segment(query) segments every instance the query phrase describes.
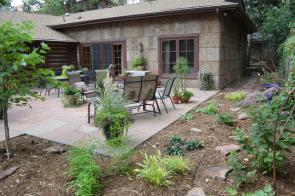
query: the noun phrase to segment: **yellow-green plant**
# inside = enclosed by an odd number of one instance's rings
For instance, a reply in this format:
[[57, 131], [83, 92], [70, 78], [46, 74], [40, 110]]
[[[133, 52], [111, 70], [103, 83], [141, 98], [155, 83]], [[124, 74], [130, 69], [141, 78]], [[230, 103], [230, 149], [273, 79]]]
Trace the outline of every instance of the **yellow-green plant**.
[[164, 163], [167, 167], [168, 169], [174, 173], [179, 174], [184, 174], [187, 170], [188, 172], [189, 168], [187, 160], [185, 158], [178, 156], [174, 156], [170, 157], [164, 158]]
[[243, 100], [246, 96], [246, 93], [243, 91], [238, 91], [240, 92], [235, 92], [229, 93], [224, 96], [225, 99], [232, 101], [239, 101]]

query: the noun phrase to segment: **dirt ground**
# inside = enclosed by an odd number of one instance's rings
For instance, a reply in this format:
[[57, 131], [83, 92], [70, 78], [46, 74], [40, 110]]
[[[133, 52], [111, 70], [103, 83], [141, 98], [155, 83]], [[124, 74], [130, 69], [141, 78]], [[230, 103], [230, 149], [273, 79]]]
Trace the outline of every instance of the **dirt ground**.
[[[205, 148], [189, 152], [184, 155], [189, 160], [190, 170], [186, 175], [177, 176], [172, 179], [173, 185], [167, 188], [156, 188], [138, 178], [134, 174], [126, 175], [115, 174], [105, 176], [103, 180], [104, 188], [104, 195], [113, 196], [118, 195], [123, 196], [144, 195], [148, 196], [157, 195], [176, 195], [185, 195], [193, 187], [197, 186], [203, 188], [207, 195], [214, 195], [219, 196], [226, 195], [226, 187], [231, 186], [232, 182], [229, 178], [227, 181], [221, 181], [210, 179], [205, 172], [208, 167], [225, 166], [225, 157], [214, 149], [218, 146], [237, 143], [231, 137], [234, 130], [238, 127], [246, 129], [250, 123], [248, 120], [240, 121], [238, 119], [233, 127], [220, 124], [216, 121], [216, 117], [199, 113], [195, 113], [192, 121], [188, 122], [179, 120], [169, 126], [148, 140], [137, 148], [135, 152], [130, 158], [128, 162], [134, 166], [143, 159], [140, 152], [145, 152], [152, 154], [159, 150], [165, 155], [169, 138], [174, 135], [179, 135], [186, 139], [196, 139], [202, 142]], [[0, 156], [0, 170], [4, 170], [13, 166], [18, 166], [19, 168], [14, 174], [5, 179], [0, 182], [0, 195], [43, 195], [47, 196], [56, 195], [73, 195], [74, 191], [69, 185], [72, 179], [68, 175], [68, 163], [67, 159], [68, 153], [60, 154], [51, 154], [44, 152], [44, 149], [52, 145], [52, 142], [29, 136], [20, 136], [11, 140], [14, 153], [14, 157], [10, 160], [6, 160], [5, 156]], [[278, 186], [278, 192], [280, 196], [295, 195], [295, 151], [287, 155], [288, 159], [283, 173], [279, 175]], [[204, 103], [198, 107], [205, 107], [209, 102], [213, 100], [219, 105], [218, 112], [229, 112], [236, 118], [238, 113], [229, 111], [229, 108], [234, 107], [233, 103], [223, 99], [223, 94], [221, 93]], [[259, 174], [258, 181], [254, 184], [249, 184], [241, 188], [242, 191], [253, 191], [263, 187], [267, 184], [271, 183], [271, 176]], [[103, 169], [107, 169], [111, 161], [108, 157], [97, 156], [97, 163], [101, 165]], [[194, 132], [189, 130], [192, 128], [199, 128], [203, 132]], [[0, 143], [1, 154], [4, 154], [4, 143]]]

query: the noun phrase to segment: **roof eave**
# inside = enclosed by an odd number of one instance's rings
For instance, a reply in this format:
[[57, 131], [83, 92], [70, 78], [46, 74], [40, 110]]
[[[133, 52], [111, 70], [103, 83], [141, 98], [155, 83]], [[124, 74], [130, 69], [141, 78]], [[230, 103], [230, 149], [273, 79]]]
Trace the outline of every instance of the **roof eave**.
[[240, 7], [239, 6], [238, 4], [234, 4], [230, 5], [222, 5], [206, 7], [202, 7], [186, 9], [178, 10], [173, 10], [169, 11], [152, 13], [144, 14], [140, 14], [127, 16], [123, 16], [104, 19], [100, 19], [85, 21], [62, 24], [54, 25], [50, 25], [48, 26], [54, 29], [60, 29], [72, 27], [82, 26], [96, 24], [102, 23], [117, 22], [133, 20], [143, 19], [159, 17], [165, 16], [178, 15], [196, 13], [206, 12], [215, 11], [219, 8], [219, 11], [226, 10], [234, 10]]
[[80, 43], [78, 41], [74, 40], [65, 40], [51, 39], [45, 39], [37, 38], [33, 38], [34, 41], [38, 41], [43, 42], [41, 41], [46, 42], [56, 42], [71, 43]]

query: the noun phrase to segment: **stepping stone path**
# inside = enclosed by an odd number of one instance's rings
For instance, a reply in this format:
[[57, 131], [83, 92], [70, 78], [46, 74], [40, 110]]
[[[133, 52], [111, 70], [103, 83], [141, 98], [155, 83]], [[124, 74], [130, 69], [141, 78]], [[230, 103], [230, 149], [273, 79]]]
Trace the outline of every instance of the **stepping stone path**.
[[238, 108], [230, 108], [229, 110], [233, 112], [239, 112], [241, 108], [237, 107]]
[[1, 180], [13, 174], [18, 168], [19, 167], [12, 167], [2, 172], [0, 172], [0, 180]]
[[220, 152], [225, 156], [229, 155], [230, 153], [236, 151], [238, 151], [242, 148], [238, 145], [232, 144], [228, 144], [230, 145], [219, 146], [215, 148], [215, 150]]
[[207, 175], [216, 180], [224, 180], [225, 182], [227, 174], [232, 171], [232, 169], [228, 167], [224, 166], [222, 167], [215, 167], [209, 168], [206, 172]]
[[44, 150], [45, 152], [55, 154], [60, 154], [66, 151], [65, 147], [60, 145], [55, 145], [50, 147], [49, 147]]
[[197, 128], [191, 128], [190, 131], [197, 132], [201, 132], [203, 131]]
[[239, 120], [245, 120], [249, 118], [249, 116], [245, 113], [240, 113], [238, 117]]
[[188, 193], [187, 196], [206, 196], [206, 195], [202, 188], [198, 187], [196, 187], [192, 188]]

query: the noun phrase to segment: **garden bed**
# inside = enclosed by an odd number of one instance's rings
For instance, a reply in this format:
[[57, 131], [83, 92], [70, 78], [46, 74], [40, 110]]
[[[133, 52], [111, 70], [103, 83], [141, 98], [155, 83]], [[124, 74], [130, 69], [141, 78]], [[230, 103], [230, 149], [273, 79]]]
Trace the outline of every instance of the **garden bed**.
[[[110, 172], [103, 177], [104, 195], [176, 195], [184, 195], [193, 187], [202, 187], [207, 195], [226, 195], [226, 187], [230, 187], [232, 183], [230, 179], [226, 181], [214, 180], [207, 176], [206, 171], [209, 167], [226, 166], [224, 155], [214, 149], [218, 146], [229, 144], [237, 144], [231, 136], [236, 127], [247, 128], [250, 123], [248, 120], [236, 120], [235, 125], [231, 126], [224, 125], [216, 121], [215, 115], [208, 115], [200, 113], [194, 113], [194, 118], [190, 121], [178, 120], [139, 146], [126, 162], [130, 165], [123, 170], [131, 170], [139, 166], [135, 165], [143, 160], [141, 152], [146, 152], [149, 154], [154, 154], [159, 150], [165, 155], [169, 138], [175, 135], [179, 135], [185, 139], [189, 140], [194, 139], [199, 140], [204, 146], [204, 148], [188, 152], [185, 155], [189, 162], [190, 168], [186, 175], [177, 175], [172, 178], [173, 184], [168, 187], [158, 188], [151, 185], [138, 178], [133, 174], [125, 175], [119, 172]], [[59, 154], [51, 154], [43, 151], [48, 147], [54, 145], [52, 142], [29, 136], [20, 136], [12, 140], [12, 147], [15, 154], [11, 160], [7, 161], [4, 156], [0, 157], [0, 171], [13, 166], [18, 166], [19, 168], [15, 173], [0, 182], [0, 195], [22, 195], [26, 194], [39, 195], [74, 195], [74, 190], [68, 185], [72, 181], [67, 172], [69, 169], [67, 158], [69, 153]], [[288, 156], [285, 168], [286, 173], [280, 174], [278, 182], [278, 195], [295, 195], [295, 155], [293, 149], [293, 153], [286, 155]], [[223, 99], [223, 94], [221, 93], [212, 98], [197, 108], [206, 107], [210, 101], [214, 100], [218, 105], [217, 109], [219, 113], [224, 112], [230, 113], [237, 118], [238, 112], [230, 112], [229, 108], [234, 107], [234, 103]], [[267, 184], [271, 184], [271, 176], [259, 174], [257, 183], [253, 184], [249, 184], [241, 187], [242, 191], [252, 191], [263, 188]], [[106, 172], [113, 161], [109, 158], [97, 155], [96, 160], [100, 165]], [[202, 132], [191, 131], [191, 128], [199, 128]], [[3, 155], [4, 143], [0, 143], [0, 148]]]

